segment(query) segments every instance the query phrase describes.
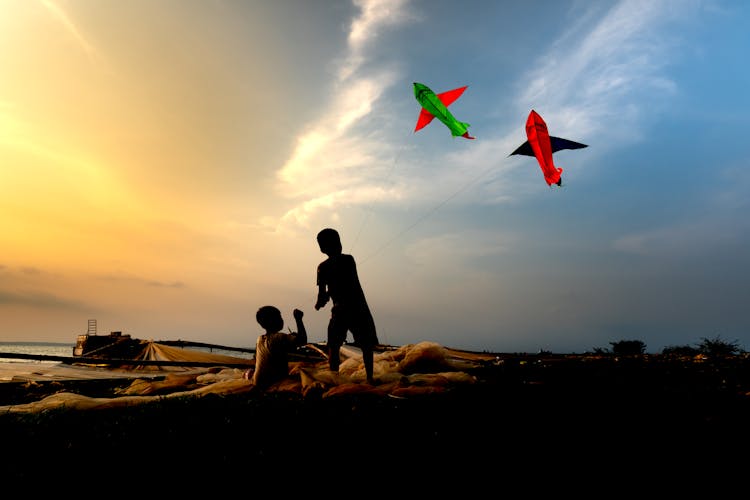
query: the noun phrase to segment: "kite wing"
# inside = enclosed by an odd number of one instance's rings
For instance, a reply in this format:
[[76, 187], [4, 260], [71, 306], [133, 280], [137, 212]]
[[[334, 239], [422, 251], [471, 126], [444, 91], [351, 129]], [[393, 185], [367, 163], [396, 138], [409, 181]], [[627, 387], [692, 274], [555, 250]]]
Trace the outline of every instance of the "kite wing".
[[457, 100], [467, 88], [468, 86], [458, 88], [438, 94], [437, 96], [443, 104], [447, 107]]
[[414, 131], [415, 132], [423, 128], [431, 122], [435, 117], [435, 116], [428, 112], [426, 109], [422, 108], [417, 121]]
[[468, 86], [458, 88], [438, 94], [435, 94], [428, 86], [414, 81], [414, 94], [421, 107], [420, 113], [414, 131], [415, 132], [423, 128], [427, 125], [436, 117], [448, 127], [454, 136], [462, 136], [468, 139], [475, 139], [469, 135], [468, 130], [469, 124], [456, 120], [447, 108], [461, 96]]
[[[565, 139], [557, 137], [551, 136], [550, 137], [551, 148], [553, 153], [565, 149], [579, 149], [588, 147], [588, 145]], [[515, 155], [535, 156], [532, 148], [529, 142], [526, 141], [508, 156]]]
[[569, 149], [579, 149], [589, 147], [585, 144], [584, 144], [569, 140], [552, 136], [550, 136], [550, 140], [553, 153], [560, 150]]
[[[469, 86], [463, 86], [465, 87], [458, 88], [435, 95], [443, 104], [446, 108], [458, 99], [467, 88]], [[415, 128], [415, 132], [423, 128], [431, 122], [436, 117], [423, 107], [421, 111]]]
[[525, 141], [524, 143], [520, 145], [517, 149], [512, 152], [509, 156], [516, 155], [535, 156], [529, 141]]

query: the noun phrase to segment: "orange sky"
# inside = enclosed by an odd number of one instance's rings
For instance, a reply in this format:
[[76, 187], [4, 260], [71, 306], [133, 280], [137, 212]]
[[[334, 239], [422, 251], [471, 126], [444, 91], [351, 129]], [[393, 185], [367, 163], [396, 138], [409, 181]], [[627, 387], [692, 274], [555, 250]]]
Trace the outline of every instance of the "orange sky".
[[[97, 318], [102, 330], [122, 330], [149, 337], [169, 338], [190, 332], [206, 341], [219, 334], [227, 341], [254, 343], [254, 311], [262, 300], [275, 300], [290, 308], [294, 299], [312, 301], [317, 247], [312, 236], [287, 234], [280, 242], [274, 226], [262, 227], [261, 220], [284, 208], [274, 205], [274, 165], [280, 153], [268, 152], [285, 134], [280, 124], [257, 119], [265, 114], [284, 112], [281, 82], [257, 77], [256, 71], [275, 73], [273, 59], [242, 71], [232, 66], [232, 43], [243, 43], [243, 58], [254, 58], [250, 46], [263, 56], [258, 40], [251, 40], [252, 17], [242, 29], [223, 31], [217, 23], [204, 23], [190, 5], [182, 6], [180, 19], [169, 19], [169, 4], [151, 4], [146, 10], [83, 2], [3, 2], [0, 6], [0, 165], [0, 233], [4, 336], [12, 340], [69, 340], [86, 327], [88, 318]], [[308, 291], [289, 298], [285, 291], [304, 275]], [[284, 260], [284, 267], [266, 265], [271, 257]], [[252, 81], [253, 93], [243, 91]], [[195, 333], [197, 324], [207, 333]]]

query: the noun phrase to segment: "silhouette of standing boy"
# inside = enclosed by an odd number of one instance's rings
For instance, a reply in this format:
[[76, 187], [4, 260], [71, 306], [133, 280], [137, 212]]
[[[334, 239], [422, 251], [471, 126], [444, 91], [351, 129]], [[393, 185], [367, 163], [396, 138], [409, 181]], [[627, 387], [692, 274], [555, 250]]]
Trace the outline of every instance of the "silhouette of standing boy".
[[315, 309], [318, 310], [326, 305], [330, 298], [332, 302], [331, 316], [328, 324], [327, 339], [329, 366], [331, 371], [338, 372], [340, 361], [340, 348], [346, 339], [347, 332], [351, 331], [355, 343], [361, 350], [368, 383], [373, 384], [374, 349], [378, 342], [375, 324], [358, 277], [355, 260], [351, 255], [343, 254], [339, 233], [335, 229], [327, 228], [320, 231], [316, 237], [321, 252], [327, 255], [327, 259], [319, 264], [317, 270], [317, 278], [318, 294]]

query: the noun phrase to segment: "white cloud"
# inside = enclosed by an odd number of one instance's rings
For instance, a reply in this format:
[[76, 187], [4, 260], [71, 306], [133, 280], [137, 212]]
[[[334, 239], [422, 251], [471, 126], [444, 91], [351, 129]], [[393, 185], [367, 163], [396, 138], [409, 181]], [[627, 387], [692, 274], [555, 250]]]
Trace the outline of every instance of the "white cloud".
[[357, 75], [367, 57], [367, 49], [382, 29], [406, 22], [411, 18], [405, 9], [408, 2], [404, 0], [359, 0], [354, 2], [362, 10], [351, 24], [348, 40], [348, 50], [338, 74], [335, 97], [319, 118], [297, 140], [297, 144], [290, 158], [278, 173], [279, 190], [285, 197], [303, 199], [300, 203], [287, 211], [278, 222], [283, 225], [295, 224], [306, 228], [313, 214], [323, 209], [334, 211], [343, 204], [370, 203], [382, 197], [387, 189], [371, 186], [370, 181], [374, 173], [382, 173], [388, 165], [381, 164], [379, 158], [392, 149], [373, 138], [357, 138], [351, 130], [373, 113], [373, 107], [383, 94], [396, 80], [395, 71], [382, 67], [367, 75]]
[[[489, 135], [440, 159], [414, 160], [408, 172], [400, 170], [398, 179], [387, 185], [382, 179], [398, 149], [380, 133], [358, 134], [357, 126], [381, 112], [375, 104], [400, 76], [393, 68], [368, 68], [369, 74], [363, 72], [378, 35], [383, 29], [416, 20], [406, 9], [406, 2], [371, 1], [357, 3], [362, 12], [351, 24], [347, 52], [338, 74], [336, 97], [300, 138], [290, 158], [279, 172], [280, 192], [285, 196], [302, 200], [282, 218], [285, 223], [304, 223], [323, 208], [333, 214], [343, 204], [367, 204], [377, 201], [408, 199], [412, 201], [449, 199], [480, 178], [491, 179], [482, 186], [481, 203], [502, 203], [525, 196], [531, 184], [518, 185], [513, 176], [519, 157], [507, 158], [507, 153], [517, 147], [522, 127], [514, 126], [513, 132], [494, 137]], [[664, 27], [670, 22], [695, 12], [694, 3], [684, 3], [679, 9], [673, 1], [649, 1], [628, 0], [619, 3], [597, 19], [602, 7], [596, 4], [588, 14], [577, 14], [581, 21], [562, 34], [533, 65], [535, 69], [519, 78], [520, 92], [515, 99], [523, 116], [531, 109], [537, 109], [545, 118], [552, 134], [586, 143], [596, 135], [599, 144], [594, 153], [587, 150], [582, 156], [603, 155], [609, 147], [621, 147], [638, 139], [644, 118], [678, 88], [665, 72], [673, 51], [680, 49]], [[429, 175], [429, 183], [417, 182], [425, 176]], [[409, 186], [409, 193], [395, 186]], [[373, 181], [382, 187], [372, 190]]]
[[[550, 134], [589, 144], [596, 137], [598, 147], [578, 152], [576, 167], [580, 170], [586, 166], [586, 159], [600, 158], [613, 148], [621, 148], [639, 140], [646, 129], [648, 117], [670, 102], [666, 99], [679, 91], [678, 83], [668, 76], [668, 66], [682, 49], [669, 26], [674, 22], [698, 13], [699, 2], [625, 0], [618, 3], [602, 16], [600, 3], [586, 4], [586, 12], [575, 12], [576, 21], [550, 45], [550, 49], [532, 62], [530, 72], [520, 76], [517, 82], [518, 94], [512, 101], [517, 103], [518, 115], [525, 117], [532, 108], [541, 114], [550, 128]], [[500, 152], [514, 150], [523, 127], [520, 123], [511, 134], [483, 140], [483, 149], [477, 148], [465, 157], [475, 164], [482, 165], [503, 163], [494, 175], [507, 178], [514, 172], [514, 167], [529, 159], [516, 156], [507, 161]], [[522, 197], [529, 192], [520, 179], [493, 183], [494, 193], [486, 193], [486, 198], [504, 202]]]
[[[587, 24], [576, 25], [563, 35], [550, 51], [539, 58], [535, 70], [521, 79], [525, 87], [519, 94], [519, 108], [524, 111], [532, 107], [546, 114], [546, 119], [555, 124], [555, 135], [572, 134], [585, 137], [615, 127], [619, 133], [633, 129], [634, 122], [659, 99], [676, 91], [678, 85], [664, 74], [665, 68], [671, 61], [671, 53], [680, 47], [666, 28], [668, 23], [695, 11], [695, 3], [690, 2], [626, 0], [617, 4], [590, 30]], [[632, 103], [634, 94], [643, 95], [642, 106], [625, 108], [625, 101]]]
[[703, 219], [642, 232], [624, 235], [614, 240], [611, 246], [616, 250], [626, 253], [647, 256], [671, 257], [710, 254], [718, 247], [730, 246], [732, 242], [738, 240], [747, 228], [739, 228], [728, 219], [724, 220], [721, 216], [714, 214]]
[[86, 54], [90, 61], [93, 62], [96, 56], [96, 51], [91, 43], [86, 39], [78, 28], [64, 10], [58, 5], [50, 0], [41, 0], [41, 4], [61, 23], [66, 30], [76, 41]]
[[365, 53], [370, 44], [375, 40], [382, 29], [399, 25], [408, 22], [413, 18], [407, 10], [408, 0], [354, 0], [354, 4], [360, 8], [360, 15], [351, 22], [348, 38], [349, 52], [339, 71], [339, 81], [346, 81], [352, 77], [367, 59]]
[[445, 262], [453, 262], [458, 267], [450, 270], [444, 268], [444, 272], [460, 272], [464, 261], [474, 261], [479, 258], [497, 255], [507, 252], [516, 242], [516, 238], [508, 235], [501, 235], [476, 231], [447, 233], [432, 237], [421, 239], [409, 245], [405, 253], [414, 264], [443, 267]]

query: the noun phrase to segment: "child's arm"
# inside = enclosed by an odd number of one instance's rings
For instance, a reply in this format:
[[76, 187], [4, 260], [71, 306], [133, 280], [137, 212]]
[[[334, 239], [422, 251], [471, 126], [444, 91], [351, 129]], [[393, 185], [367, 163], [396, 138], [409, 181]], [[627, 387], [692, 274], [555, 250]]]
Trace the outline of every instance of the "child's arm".
[[325, 285], [319, 285], [317, 301], [315, 305], [315, 309], [318, 310], [326, 305], [329, 299], [329, 296], [326, 290]]
[[302, 345], [307, 344], [307, 334], [305, 326], [302, 320], [303, 316], [303, 311], [294, 308], [293, 315], [296, 322], [297, 330], [297, 344]]

